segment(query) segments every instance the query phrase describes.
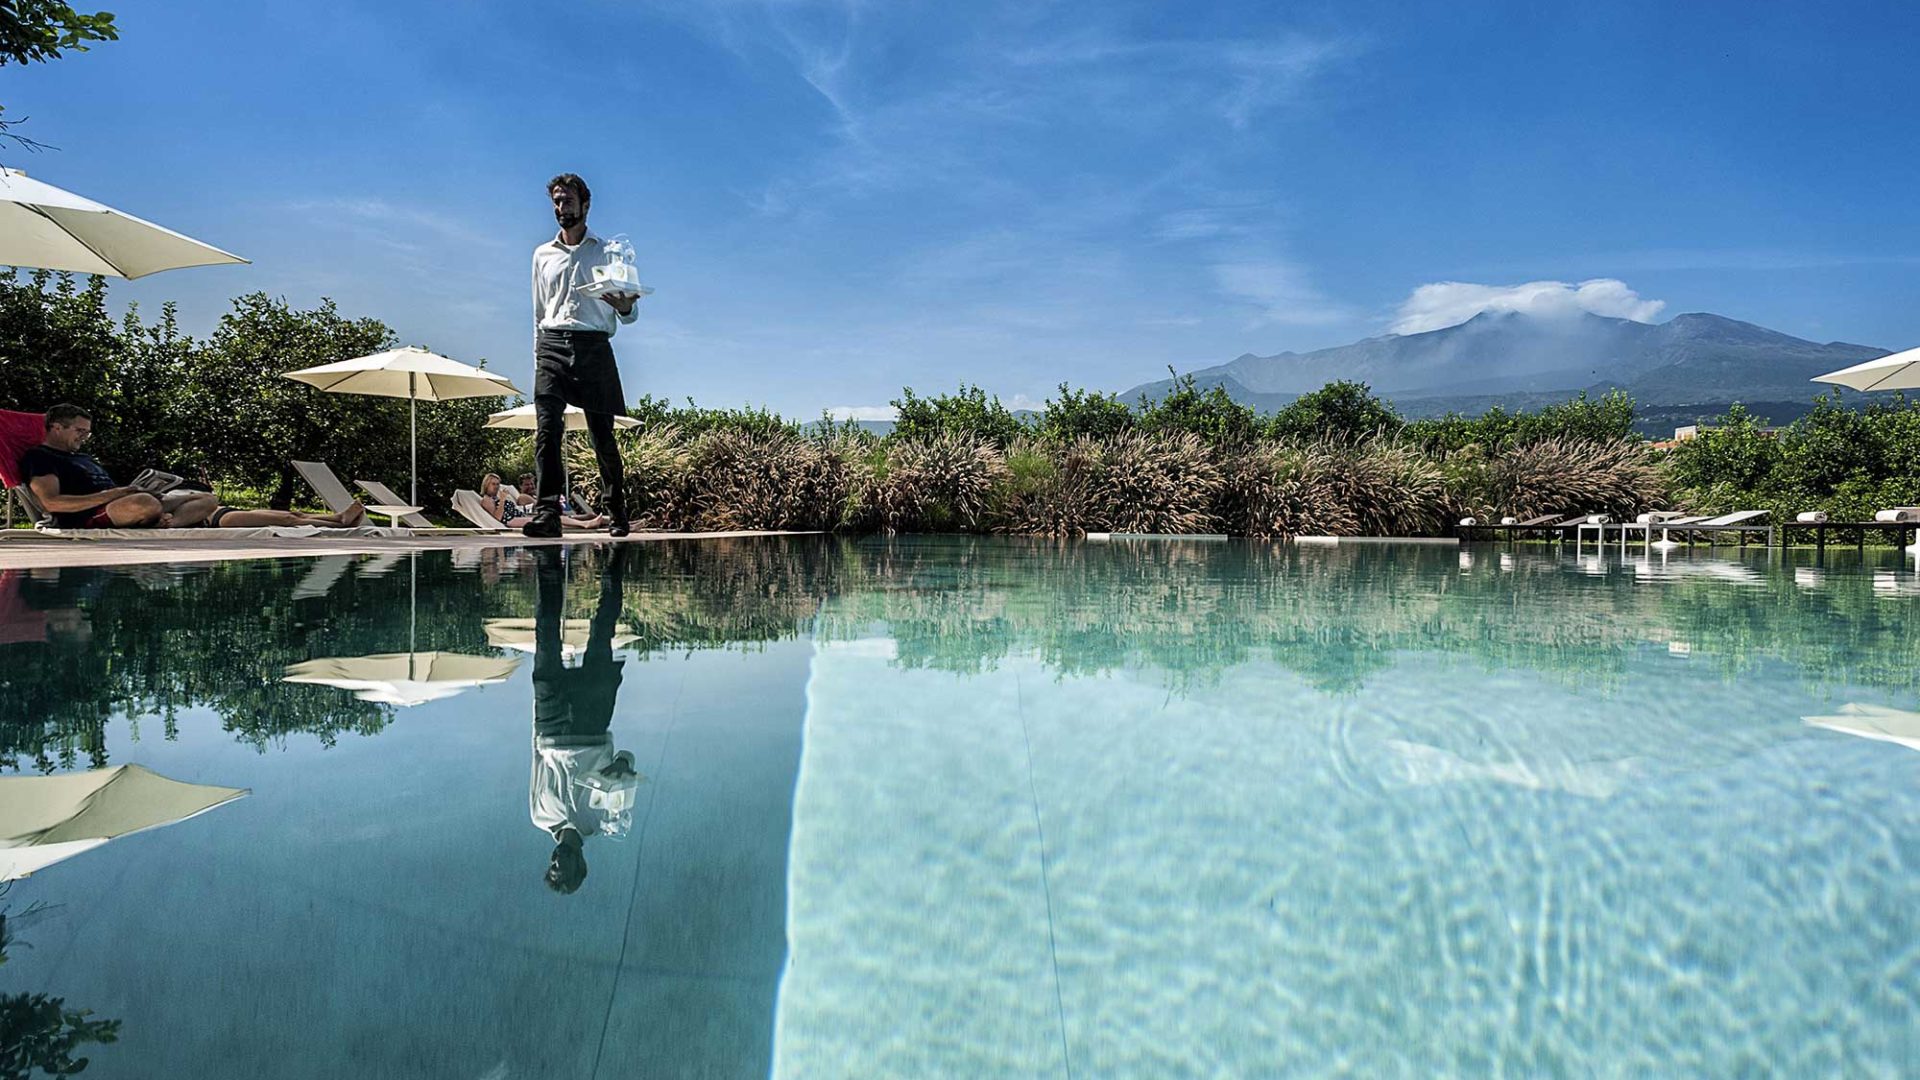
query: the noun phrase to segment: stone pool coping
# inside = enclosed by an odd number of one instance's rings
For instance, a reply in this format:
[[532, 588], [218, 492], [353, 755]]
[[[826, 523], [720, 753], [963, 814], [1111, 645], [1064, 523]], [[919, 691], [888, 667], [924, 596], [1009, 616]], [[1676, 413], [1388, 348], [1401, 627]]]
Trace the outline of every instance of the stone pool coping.
[[805, 531], [637, 532], [618, 540], [603, 533], [585, 533], [554, 539], [529, 539], [519, 535], [389, 536], [357, 536], [265, 539], [259, 538], [212, 539], [200, 534], [188, 540], [155, 532], [150, 538], [101, 540], [35, 535], [25, 530], [13, 530], [0, 541], [0, 570], [282, 558], [348, 554], [352, 555], [581, 544], [646, 543], [672, 540], [703, 540], [819, 534]]

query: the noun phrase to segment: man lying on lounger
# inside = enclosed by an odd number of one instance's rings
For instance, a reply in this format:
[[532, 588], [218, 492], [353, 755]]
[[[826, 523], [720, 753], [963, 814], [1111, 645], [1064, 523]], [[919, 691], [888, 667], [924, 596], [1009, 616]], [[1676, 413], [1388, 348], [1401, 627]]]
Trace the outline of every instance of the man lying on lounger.
[[272, 510], [244, 510], [221, 506], [212, 492], [177, 490], [157, 495], [117, 484], [94, 457], [79, 451], [92, 435], [92, 417], [76, 405], [60, 404], [46, 411], [44, 442], [23, 454], [21, 468], [33, 495], [59, 528], [81, 529], [138, 528], [309, 526], [340, 528], [361, 525], [367, 512], [360, 503], [339, 514], [319, 516]]

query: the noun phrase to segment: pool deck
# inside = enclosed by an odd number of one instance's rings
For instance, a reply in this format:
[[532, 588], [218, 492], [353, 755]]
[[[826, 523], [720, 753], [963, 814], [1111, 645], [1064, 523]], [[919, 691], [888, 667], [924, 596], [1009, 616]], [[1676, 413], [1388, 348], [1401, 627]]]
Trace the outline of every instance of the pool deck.
[[798, 531], [638, 532], [617, 540], [602, 533], [583, 533], [550, 540], [531, 540], [516, 534], [393, 537], [239, 538], [230, 540], [206, 538], [203, 532], [189, 538], [156, 533], [151, 539], [100, 539], [36, 536], [19, 529], [0, 540], [0, 570], [285, 558], [351, 554], [372, 554], [580, 544], [649, 543], [672, 540], [702, 540], [818, 534]]

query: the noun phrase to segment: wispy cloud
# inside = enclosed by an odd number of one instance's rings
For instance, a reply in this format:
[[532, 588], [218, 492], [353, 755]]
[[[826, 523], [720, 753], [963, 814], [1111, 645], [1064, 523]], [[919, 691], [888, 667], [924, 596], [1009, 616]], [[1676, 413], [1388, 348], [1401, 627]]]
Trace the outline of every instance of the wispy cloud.
[[893, 421], [898, 419], [898, 410], [892, 406], [859, 406], [838, 405], [828, 407], [826, 411], [828, 416], [835, 420], [844, 421]]
[[1253, 311], [1253, 325], [1317, 326], [1349, 321], [1356, 316], [1352, 309], [1329, 298], [1312, 284], [1305, 270], [1296, 263], [1277, 258], [1248, 258], [1215, 263], [1211, 269], [1219, 288], [1229, 297]]
[[289, 212], [344, 228], [379, 233], [393, 246], [410, 250], [437, 243], [453, 243], [490, 248], [508, 246], [497, 230], [490, 230], [439, 211], [397, 203], [377, 197], [336, 197], [292, 201], [285, 205]]
[[1500, 286], [1460, 282], [1439, 282], [1418, 286], [1402, 304], [1391, 329], [1396, 334], [1412, 334], [1458, 325], [1484, 312], [1513, 312], [1542, 317], [1562, 317], [1585, 313], [1649, 322], [1665, 307], [1665, 301], [1645, 299], [1619, 279], [1602, 278], [1572, 284], [1560, 281], [1537, 281], [1516, 285]]

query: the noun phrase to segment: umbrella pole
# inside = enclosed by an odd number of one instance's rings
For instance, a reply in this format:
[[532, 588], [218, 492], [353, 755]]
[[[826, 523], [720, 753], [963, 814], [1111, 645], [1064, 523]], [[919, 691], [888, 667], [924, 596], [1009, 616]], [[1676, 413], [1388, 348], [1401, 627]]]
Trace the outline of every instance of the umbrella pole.
[[409, 504], [418, 506], [417, 491], [417, 408], [416, 387], [417, 373], [409, 372], [410, 432], [410, 481]]

